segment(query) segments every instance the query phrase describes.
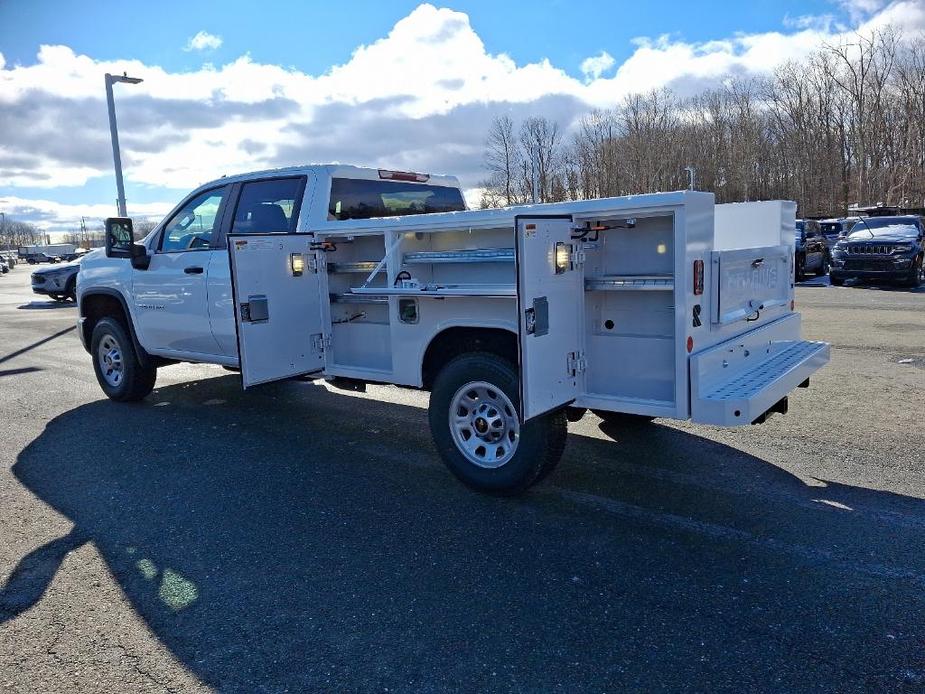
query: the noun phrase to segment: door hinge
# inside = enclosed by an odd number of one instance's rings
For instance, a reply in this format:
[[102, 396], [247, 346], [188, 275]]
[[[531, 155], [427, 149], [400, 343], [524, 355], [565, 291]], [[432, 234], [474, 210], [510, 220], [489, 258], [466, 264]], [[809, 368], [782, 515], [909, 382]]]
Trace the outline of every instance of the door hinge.
[[567, 356], [567, 372], [570, 377], [574, 377], [581, 373], [585, 372], [587, 367], [587, 363], [584, 352], [578, 351], [573, 352], [569, 352]]
[[324, 252], [316, 250], [308, 256], [308, 261], [307, 266], [310, 273], [318, 273], [323, 263], [325, 263]]
[[332, 342], [331, 335], [325, 335], [318, 333], [311, 335], [311, 343], [312, 351], [318, 353], [322, 353], [330, 349]]

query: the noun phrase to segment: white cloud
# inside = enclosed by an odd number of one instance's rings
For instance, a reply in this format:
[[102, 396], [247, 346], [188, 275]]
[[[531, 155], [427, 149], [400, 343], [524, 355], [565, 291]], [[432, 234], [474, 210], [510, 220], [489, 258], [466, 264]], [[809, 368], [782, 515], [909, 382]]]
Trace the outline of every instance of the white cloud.
[[[83, 217], [91, 228], [101, 223], [107, 218], [116, 214], [115, 204], [65, 204], [45, 199], [28, 199], [12, 196], [0, 197], [0, 208], [7, 214], [7, 219], [31, 222], [43, 230], [64, 231], [75, 231], [79, 226], [79, 220]], [[170, 202], [156, 202], [144, 204], [129, 204], [129, 214], [138, 217], [148, 217], [160, 219], [172, 209], [175, 204]]]
[[[108, 127], [101, 74], [127, 72], [145, 79], [140, 85], [117, 85], [116, 100], [126, 177], [130, 183], [185, 189], [224, 174], [271, 166], [326, 160], [461, 174], [465, 187], [474, 188], [483, 175], [481, 160], [485, 131], [494, 114], [547, 115], [566, 125], [585, 109], [617, 105], [625, 95], [668, 85], [682, 93], [720, 83], [731, 74], [764, 75], [784, 61], [805, 56], [825, 41], [837, 41], [843, 28], [818, 16], [795, 20], [778, 31], [722, 37], [706, 42], [690, 42], [668, 35], [636, 38], [632, 54], [620, 65], [605, 51], [582, 62], [582, 76], [572, 76], [546, 59], [522, 65], [504, 53], [490, 53], [463, 13], [423, 3], [400, 21], [381, 39], [356, 48], [348, 60], [318, 75], [254, 61], [247, 54], [220, 66], [205, 65], [193, 71], [173, 72], [135, 60], [97, 60], [65, 46], [41, 46], [34, 65], [7, 64], [0, 54], [0, 186], [77, 187], [96, 177], [111, 175]], [[850, 6], [864, 17], [854, 28], [868, 29], [892, 21], [908, 32], [925, 28], [923, 0], [895, 0], [886, 5], [870, 0], [857, 0]], [[201, 31], [189, 41], [207, 47], [221, 39]], [[59, 214], [76, 214], [66, 206]]]
[[615, 59], [608, 53], [602, 50], [597, 56], [588, 57], [581, 63], [580, 68], [587, 81], [598, 79], [604, 73], [613, 68], [616, 63]]
[[188, 52], [191, 51], [197, 51], [214, 50], [218, 48], [222, 45], [223, 41], [221, 37], [205, 31], [199, 31], [189, 39], [183, 50]]

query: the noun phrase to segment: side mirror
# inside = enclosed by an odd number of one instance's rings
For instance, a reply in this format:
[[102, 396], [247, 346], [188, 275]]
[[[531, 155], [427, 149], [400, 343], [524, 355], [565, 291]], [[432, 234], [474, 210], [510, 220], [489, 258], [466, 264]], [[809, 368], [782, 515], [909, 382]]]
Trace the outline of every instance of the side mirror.
[[134, 243], [133, 232], [133, 224], [130, 218], [107, 218], [105, 222], [105, 252], [107, 257], [114, 258], [132, 258], [132, 247]]

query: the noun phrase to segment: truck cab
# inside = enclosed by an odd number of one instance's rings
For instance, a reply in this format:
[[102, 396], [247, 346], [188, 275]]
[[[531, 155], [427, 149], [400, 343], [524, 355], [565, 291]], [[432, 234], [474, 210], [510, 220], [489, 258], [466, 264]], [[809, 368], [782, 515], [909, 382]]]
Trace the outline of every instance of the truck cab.
[[218, 179], [191, 192], [140, 243], [146, 253], [144, 262], [116, 262], [99, 252], [85, 258], [81, 267], [81, 297], [80, 337], [88, 347], [96, 317], [113, 310], [113, 301], [117, 301], [140, 349], [157, 359], [215, 363], [238, 367], [238, 351], [227, 240], [230, 235], [304, 233], [329, 221], [464, 210], [466, 206], [457, 179], [447, 176], [428, 176], [425, 181], [403, 180], [401, 172], [334, 165], [322, 165], [265, 171]]
[[803, 341], [793, 302], [795, 266], [795, 204], [783, 201], [715, 206], [712, 194], [684, 191], [467, 212], [457, 181], [451, 177], [331, 165], [279, 170], [221, 179], [194, 191], [144, 239], [136, 243], [129, 219], [107, 219], [106, 248], [83, 259], [78, 285], [80, 331], [103, 391], [114, 400], [140, 400], [153, 389], [158, 366], [175, 361], [209, 362], [239, 368], [244, 388], [297, 375], [350, 379], [356, 383], [387, 383], [430, 391], [429, 421], [438, 453], [458, 479], [479, 490], [503, 494], [519, 493], [552, 472], [566, 444], [566, 420], [590, 409], [608, 419], [645, 421], [661, 417], [727, 426], [749, 425], [786, 411], [789, 395], [829, 360], [828, 344]]

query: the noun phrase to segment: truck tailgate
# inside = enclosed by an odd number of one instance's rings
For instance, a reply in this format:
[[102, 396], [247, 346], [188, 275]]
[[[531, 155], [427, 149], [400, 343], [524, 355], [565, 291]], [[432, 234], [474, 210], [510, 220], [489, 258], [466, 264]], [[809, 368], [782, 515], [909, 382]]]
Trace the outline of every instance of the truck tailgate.
[[829, 345], [825, 343], [800, 340], [800, 320], [798, 314], [792, 314], [690, 357], [691, 418], [694, 422], [727, 426], [751, 424], [829, 361]]

